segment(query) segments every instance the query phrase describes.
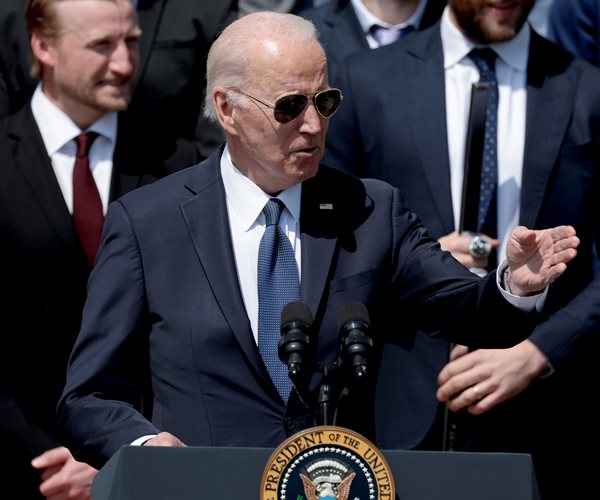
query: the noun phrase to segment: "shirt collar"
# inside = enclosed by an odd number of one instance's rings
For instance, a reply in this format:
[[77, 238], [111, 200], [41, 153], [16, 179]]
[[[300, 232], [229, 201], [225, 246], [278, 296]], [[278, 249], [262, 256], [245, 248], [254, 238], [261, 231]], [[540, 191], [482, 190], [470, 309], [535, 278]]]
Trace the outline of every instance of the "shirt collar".
[[[441, 34], [444, 56], [444, 68], [448, 69], [463, 60], [476, 45], [464, 36], [452, 22], [449, 16], [449, 7], [446, 7], [443, 13], [441, 23]], [[525, 23], [523, 27], [520, 31], [513, 39], [506, 42], [490, 44], [489, 47], [493, 49], [506, 65], [517, 71], [526, 72], [529, 52], [529, 46], [531, 35], [531, 30], [529, 23]]]
[[417, 8], [411, 17], [404, 22], [397, 25], [391, 25], [378, 18], [367, 9], [361, 0], [351, 0], [352, 7], [353, 7], [358, 20], [365, 34], [369, 33], [372, 26], [377, 25], [390, 28], [393, 27], [400, 29], [405, 28], [408, 26], [413, 26], [417, 29], [419, 28], [424, 11], [425, 10], [426, 0], [420, 0]]
[[[36, 88], [31, 103], [32, 111], [37, 124], [39, 128], [44, 143], [49, 156], [52, 156], [81, 133], [83, 131], [71, 120], [72, 119], [50, 101], [48, 97], [44, 94], [40, 83]], [[117, 112], [109, 112], [104, 115], [89, 128], [88, 131], [93, 131], [108, 139], [113, 143], [116, 141], [117, 121]]]
[[[236, 168], [231, 159], [227, 146], [225, 146], [221, 159], [221, 170], [228, 206], [235, 212], [245, 231], [250, 230], [256, 223], [265, 205], [271, 196], [263, 191]], [[279, 193], [277, 197], [284, 203], [297, 224], [299, 224], [300, 216], [301, 184], [297, 184]]]

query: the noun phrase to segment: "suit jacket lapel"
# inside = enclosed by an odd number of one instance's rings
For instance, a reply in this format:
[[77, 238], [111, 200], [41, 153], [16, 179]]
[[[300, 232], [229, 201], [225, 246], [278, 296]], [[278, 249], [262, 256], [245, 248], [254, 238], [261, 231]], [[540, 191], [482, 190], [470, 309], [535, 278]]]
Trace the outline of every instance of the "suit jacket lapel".
[[319, 314], [319, 308], [328, 279], [332, 260], [338, 239], [336, 229], [341, 226], [340, 221], [342, 206], [338, 199], [335, 186], [330, 186], [323, 182], [321, 174], [316, 177], [304, 182], [302, 190], [302, 212], [300, 225], [302, 250], [301, 291], [302, 300], [308, 305], [315, 316]]
[[[406, 50], [409, 56], [413, 58], [411, 67], [406, 69], [414, 77], [407, 77], [404, 81], [408, 90], [406, 95], [397, 96], [403, 104], [402, 113], [403, 119], [409, 123], [413, 134], [413, 142], [417, 147], [425, 175], [441, 220], [447, 233], [454, 231], [454, 224], [450, 184], [450, 171], [445, 98], [445, 83], [443, 56], [439, 25], [413, 40]], [[407, 99], [406, 96], [428, 95], [428, 99]], [[396, 46], [399, 50], [402, 44]]]
[[329, 15], [324, 18], [324, 22], [330, 29], [327, 38], [327, 42], [331, 49], [331, 54], [341, 54], [338, 62], [342, 62], [343, 56], [348, 55], [360, 49], [368, 49], [369, 47], [361, 26], [357, 18], [354, 10], [349, 1], [345, 1], [331, 6], [331, 11]]
[[221, 151], [211, 156], [202, 166], [196, 168], [194, 177], [185, 187], [195, 193], [181, 208], [202, 267], [217, 303], [242, 349], [254, 368], [266, 381], [270, 379], [255, 342], [240, 290], [229, 227], [229, 223], [224, 188], [220, 173], [220, 163]]
[[[254, 339], [240, 290], [230, 234], [224, 188], [219, 169], [220, 151], [211, 156], [201, 168], [196, 168], [195, 177], [186, 187], [194, 193], [190, 200], [181, 205], [181, 209], [186, 221], [203, 269], [218, 304], [245, 354], [254, 368], [273, 388], [273, 397], [279, 397], [262, 360]], [[304, 183], [302, 193], [301, 239], [302, 245], [302, 263], [301, 296], [314, 313], [318, 312], [329, 274], [329, 270], [336, 245], [339, 213], [337, 209], [338, 203], [334, 187], [322, 182], [316, 178]]]
[[13, 141], [13, 155], [17, 164], [30, 186], [35, 197], [42, 207], [49, 221], [61, 241], [73, 251], [83, 254], [75, 228], [48, 156], [40, 133], [31, 111], [31, 107], [28, 103], [21, 111], [14, 116], [8, 138]]
[[520, 223], [528, 227], [534, 227], [538, 217], [551, 174], [556, 163], [573, 110], [574, 90], [567, 73], [563, 70], [553, 70], [552, 66], [556, 63], [561, 64], [560, 57], [557, 62], [549, 59], [542, 39], [532, 31], [528, 69], [526, 129], [526, 137], [523, 164]]

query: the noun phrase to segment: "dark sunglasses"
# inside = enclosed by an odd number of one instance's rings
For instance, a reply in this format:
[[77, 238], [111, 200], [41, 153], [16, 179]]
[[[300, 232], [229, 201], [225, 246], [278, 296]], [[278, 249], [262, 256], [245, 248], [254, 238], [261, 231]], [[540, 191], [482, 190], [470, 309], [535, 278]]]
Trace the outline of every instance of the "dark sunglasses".
[[315, 93], [311, 96], [300, 94], [290, 94], [281, 97], [272, 105], [244, 92], [238, 88], [231, 88], [230, 90], [248, 97], [265, 106], [274, 110], [274, 116], [275, 120], [281, 123], [289, 123], [301, 115], [311, 98], [316, 109], [321, 116], [325, 118], [330, 118], [337, 110], [343, 98], [341, 91], [334, 88]]

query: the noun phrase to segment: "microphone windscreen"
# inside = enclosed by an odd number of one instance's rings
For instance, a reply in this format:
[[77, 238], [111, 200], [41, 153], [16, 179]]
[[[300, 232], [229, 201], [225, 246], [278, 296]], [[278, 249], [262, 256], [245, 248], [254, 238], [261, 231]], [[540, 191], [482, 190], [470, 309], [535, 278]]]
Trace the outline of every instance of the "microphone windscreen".
[[348, 322], [359, 321], [370, 327], [370, 320], [367, 308], [364, 304], [358, 301], [351, 301], [344, 304], [341, 309], [338, 319], [338, 326], [340, 331]]
[[313, 320], [312, 313], [308, 305], [301, 301], [295, 301], [287, 304], [284, 307], [281, 314], [281, 328], [291, 322], [300, 321], [311, 327]]

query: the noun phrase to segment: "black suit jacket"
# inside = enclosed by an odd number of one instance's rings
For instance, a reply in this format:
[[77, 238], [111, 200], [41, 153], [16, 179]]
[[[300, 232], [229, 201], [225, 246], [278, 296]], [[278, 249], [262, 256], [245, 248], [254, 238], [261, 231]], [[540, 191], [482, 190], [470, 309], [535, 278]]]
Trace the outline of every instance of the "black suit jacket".
[[[2, 460], [2, 475], [8, 474], [8, 487], [15, 486], [19, 493], [13, 498], [29, 498], [26, 493], [27, 481], [16, 479], [33, 471], [28, 462], [40, 453], [59, 444], [55, 429], [55, 408], [64, 384], [67, 360], [79, 329], [89, 271], [78, 237], [29, 104], [0, 123], [0, 260], [3, 264], [2, 281], [5, 292], [0, 308], [2, 339], [4, 356], [0, 366], [0, 404], [3, 410], [0, 422], [0, 434], [3, 438], [5, 453]], [[120, 164], [115, 160], [110, 195], [110, 200], [165, 175], [165, 168], [160, 164]], [[28, 477], [35, 490], [39, 482], [32, 476]]]
[[145, 151], [149, 159], [156, 157], [163, 159], [171, 172], [197, 163], [205, 158], [224, 141], [220, 128], [202, 116], [206, 89], [206, 58], [213, 41], [224, 28], [237, 17], [237, 0], [139, 0], [138, 9], [139, 24], [143, 31], [140, 47], [140, 77], [135, 94], [127, 112], [120, 115], [120, 133], [130, 141], [135, 140], [139, 143], [138, 151]]
[[[143, 435], [169, 431], [189, 445], [273, 447], [293, 433], [315, 423], [294, 393], [285, 407], [266, 369], [255, 342], [240, 290], [232, 246], [223, 184], [220, 173], [220, 153], [216, 153], [204, 162], [124, 197], [109, 208], [102, 244], [90, 281], [82, 328], [71, 357], [65, 390], [59, 406], [59, 420], [68, 445], [78, 457], [99, 467], [121, 447]], [[469, 343], [514, 342], [506, 333], [463, 336], [462, 322], [466, 316], [489, 318], [523, 327], [524, 323], [514, 321], [516, 311], [500, 297], [494, 278], [478, 280], [428, 237], [417, 219], [407, 211], [400, 193], [381, 181], [362, 181], [323, 166], [316, 177], [304, 182], [302, 189], [301, 230], [302, 257], [301, 296], [313, 313], [318, 361], [331, 364], [338, 355], [340, 342], [337, 319], [342, 304], [358, 299], [369, 308], [375, 345], [371, 368], [376, 376], [380, 335], [390, 324], [409, 314], [431, 335], [446, 335]], [[372, 436], [371, 381], [367, 392], [340, 412], [340, 423]], [[150, 421], [145, 420], [135, 408], [146, 373], [150, 372], [155, 401]], [[476, 301], [482, 300], [482, 309], [475, 311]]]
[[[192, 165], [205, 158], [224, 141], [220, 128], [202, 116], [205, 95], [206, 59], [209, 49], [217, 35], [237, 16], [237, 0], [138, 0], [138, 20], [143, 32], [140, 44], [140, 75], [136, 90], [128, 111], [120, 115], [119, 134], [131, 144], [130, 151], [135, 151], [135, 157], [123, 160], [136, 162], [143, 153], [149, 162], [157, 158], [163, 160], [170, 171]], [[24, 18], [25, 0], [3, 0], [0, 4], [0, 117], [18, 110], [32, 95], [36, 82], [29, 74], [29, 46]]]
[[5, 0], [0, 3], [0, 117], [13, 113], [19, 109], [29, 100], [35, 88], [36, 82], [29, 74], [29, 43], [25, 19], [25, 0]]
[[[331, 0], [322, 5], [305, 10], [300, 13], [301, 16], [313, 21], [319, 33], [319, 38], [324, 47], [327, 57], [330, 80], [330, 84], [335, 85], [335, 76], [346, 57], [352, 53], [370, 48], [350, 0]], [[427, 2], [420, 25], [417, 29], [424, 29], [434, 24], [440, 17], [446, 5], [446, 0], [420, 0]]]
[[[565, 449], [585, 441], [583, 426], [575, 423], [571, 408], [587, 404], [586, 385], [573, 381], [590, 379], [593, 333], [598, 330], [598, 313], [600, 309], [599, 276], [593, 277], [593, 241], [598, 242], [600, 229], [596, 216], [599, 206], [600, 72], [589, 64], [573, 58], [559, 48], [532, 32], [527, 79], [526, 133], [520, 206], [520, 223], [533, 229], [565, 224], [574, 225], [581, 239], [578, 257], [570, 264], [569, 269], [554, 285], [545, 311], [556, 313], [539, 326], [530, 337], [556, 368], [556, 374], [533, 384], [514, 404], [502, 405], [508, 409], [491, 432], [514, 451], [517, 442], [530, 443], [531, 439], [521, 439], [527, 433], [538, 438], [537, 444], [528, 448], [529, 452], [542, 446]], [[429, 29], [412, 35], [391, 46], [349, 57], [338, 82], [346, 97], [330, 124], [325, 163], [361, 176], [379, 178], [401, 188], [410, 206], [422, 219], [434, 237], [438, 238], [454, 230], [448, 153], [443, 58], [439, 24]], [[381, 379], [390, 381], [378, 391], [380, 445], [387, 447], [413, 447], [425, 432], [437, 409], [435, 394], [437, 374], [447, 360], [447, 344], [415, 333], [412, 341], [399, 345], [391, 342], [387, 350], [389, 374]], [[570, 421], [569, 431], [557, 439], [548, 439], [551, 426], [563, 428]], [[556, 394], [566, 403], [555, 406]], [[522, 415], [537, 416], [523, 422]], [[405, 382], [392, 386], [391, 382], [399, 379]]]

